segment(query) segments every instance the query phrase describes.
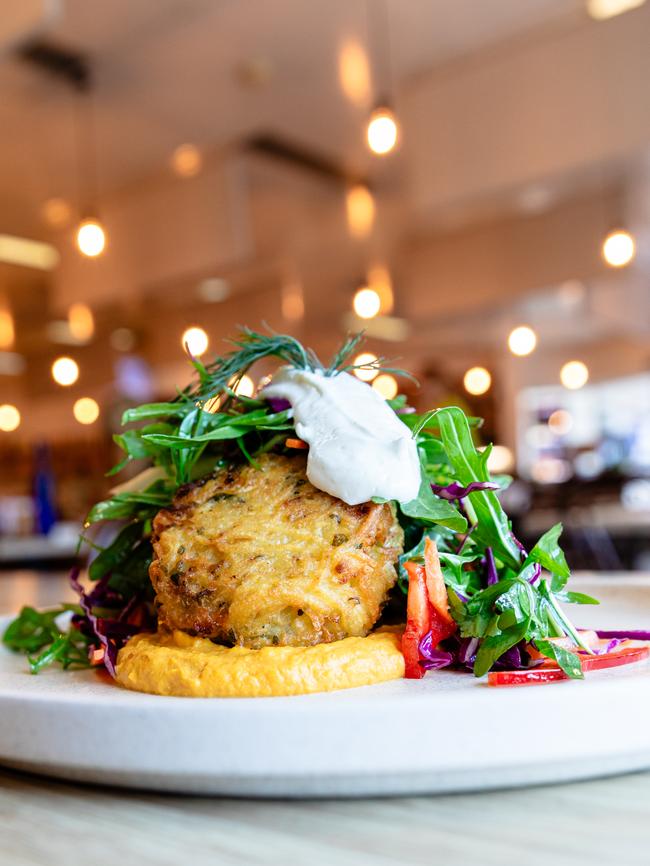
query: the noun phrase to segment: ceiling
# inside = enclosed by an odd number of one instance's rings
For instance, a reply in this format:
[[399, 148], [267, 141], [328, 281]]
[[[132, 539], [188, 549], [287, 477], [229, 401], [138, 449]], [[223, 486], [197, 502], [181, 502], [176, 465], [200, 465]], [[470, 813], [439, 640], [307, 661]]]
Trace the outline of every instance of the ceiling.
[[[369, 161], [363, 142], [363, 122], [369, 105], [351, 103], [342, 92], [336, 62], [344, 45], [356, 42], [364, 52], [369, 45], [368, 9], [372, 10], [370, 33], [375, 33], [379, 0], [336, 0], [316, 6], [303, 0], [62, 0], [58, 11], [39, 37], [88, 54], [97, 79], [94, 98], [99, 160], [99, 191], [104, 194], [165, 168], [171, 152], [180, 142], [191, 141], [208, 151], [267, 130], [311, 148], [365, 172]], [[78, 201], [79, 191], [75, 167], [73, 128], [76, 96], [63, 82], [49, 78], [7, 50], [0, 56], [0, 226], [1, 230], [39, 234], [38, 210], [43, 201], [55, 195]], [[480, 3], [470, 0], [388, 0], [392, 89], [397, 95], [409, 78], [501, 43], [584, 15], [581, 0], [492, 0]], [[374, 77], [386, 77], [386, 66], [381, 64]], [[374, 37], [369, 48], [380, 47]], [[23, 0], [5, 0], [18, 6]]]

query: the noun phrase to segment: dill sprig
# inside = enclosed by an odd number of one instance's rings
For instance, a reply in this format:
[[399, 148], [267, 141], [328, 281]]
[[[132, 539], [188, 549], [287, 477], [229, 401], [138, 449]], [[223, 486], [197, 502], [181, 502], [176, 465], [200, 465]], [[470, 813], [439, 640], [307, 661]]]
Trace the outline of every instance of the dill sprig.
[[238, 382], [254, 363], [264, 358], [275, 357], [298, 369], [314, 371], [319, 370], [326, 372], [324, 366], [313, 351], [307, 349], [295, 338], [289, 335], [270, 333], [269, 335], [261, 334], [245, 327], [238, 338], [230, 341], [237, 348], [231, 352], [217, 357], [210, 363], [206, 365], [190, 355], [193, 365], [198, 375], [198, 382], [182, 393], [196, 400], [207, 400], [233, 387]]

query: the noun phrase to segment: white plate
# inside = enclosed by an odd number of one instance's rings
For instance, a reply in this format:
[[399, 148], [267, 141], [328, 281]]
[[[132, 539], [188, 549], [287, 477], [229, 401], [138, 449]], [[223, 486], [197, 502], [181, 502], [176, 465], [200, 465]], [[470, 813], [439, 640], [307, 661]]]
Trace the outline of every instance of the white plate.
[[[569, 780], [650, 768], [650, 665], [644, 662], [613, 670], [592, 673], [585, 682], [562, 682], [538, 687], [493, 689], [469, 675], [443, 671], [431, 673], [421, 681], [400, 681], [334, 693], [286, 698], [238, 699], [193, 699], [163, 698], [125, 691], [102, 681], [92, 672], [69, 673], [51, 670], [35, 677], [26, 672], [24, 659], [0, 652], [0, 763], [67, 779], [181, 792], [270, 797], [386, 795], [471, 790]], [[574, 580], [574, 588], [600, 596], [603, 607], [572, 607], [573, 616], [582, 627], [650, 627], [650, 580], [637, 578]]]

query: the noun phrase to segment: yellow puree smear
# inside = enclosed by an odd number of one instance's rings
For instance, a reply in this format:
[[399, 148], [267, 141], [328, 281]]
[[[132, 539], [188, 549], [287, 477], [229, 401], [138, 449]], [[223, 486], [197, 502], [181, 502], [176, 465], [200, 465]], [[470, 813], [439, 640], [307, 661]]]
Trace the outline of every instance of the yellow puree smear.
[[263, 697], [296, 695], [350, 688], [401, 678], [404, 674], [404, 660], [400, 648], [400, 632], [380, 631], [365, 637], [351, 637], [339, 641], [307, 647], [268, 647], [257, 650], [240, 647], [229, 648], [217, 645], [206, 639], [193, 637], [179, 631], [168, 634], [141, 634], [131, 639], [118, 654], [117, 681], [126, 688], [159, 695], [189, 697]]

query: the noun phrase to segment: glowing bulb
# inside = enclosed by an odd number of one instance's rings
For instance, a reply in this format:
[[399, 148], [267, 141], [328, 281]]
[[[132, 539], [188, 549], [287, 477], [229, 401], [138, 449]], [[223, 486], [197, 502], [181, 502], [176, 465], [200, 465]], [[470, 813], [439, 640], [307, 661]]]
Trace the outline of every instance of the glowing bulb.
[[181, 344], [192, 356], [199, 357], [205, 353], [209, 345], [209, 339], [207, 333], [200, 327], [193, 326], [185, 330], [182, 336]]
[[238, 382], [234, 383], [234, 391], [238, 396], [247, 397], [252, 397], [255, 392], [255, 385], [250, 376], [244, 374], [239, 380]]
[[99, 416], [100, 410], [98, 403], [94, 399], [87, 397], [82, 397], [75, 402], [73, 408], [73, 413], [75, 418], [80, 424], [87, 425], [93, 424]]
[[508, 472], [514, 467], [514, 457], [511, 449], [506, 446], [498, 445], [493, 445], [487, 460], [487, 467], [489, 472], [497, 474]]
[[397, 142], [398, 134], [398, 128], [394, 113], [388, 108], [382, 107], [374, 110], [370, 117], [367, 129], [367, 140], [370, 150], [377, 155], [383, 155], [388, 153], [393, 150]]
[[198, 148], [191, 144], [183, 144], [176, 148], [172, 155], [171, 162], [173, 170], [180, 176], [187, 178], [196, 176], [200, 171], [202, 167], [202, 157]]
[[537, 337], [535, 331], [528, 326], [523, 325], [517, 327], [512, 330], [508, 338], [508, 345], [511, 352], [518, 356], [526, 356], [532, 353], [536, 347], [537, 343]]
[[70, 332], [73, 337], [80, 342], [85, 343], [91, 339], [94, 333], [94, 319], [92, 311], [89, 306], [83, 303], [73, 303], [68, 310], [68, 323]]
[[78, 248], [83, 255], [93, 258], [98, 256], [104, 251], [106, 244], [106, 234], [104, 229], [100, 223], [94, 219], [83, 220], [77, 231], [76, 240]]
[[389, 315], [393, 310], [394, 306], [394, 296], [391, 276], [389, 271], [384, 265], [375, 265], [368, 269], [367, 279], [368, 286], [378, 294], [380, 299], [381, 311]]
[[394, 376], [390, 374], [380, 374], [373, 381], [372, 386], [384, 399], [389, 400], [394, 398], [398, 392], [398, 383]]
[[379, 294], [373, 289], [367, 287], [363, 287], [356, 291], [353, 301], [354, 312], [360, 317], [366, 319], [374, 318], [380, 312], [381, 304], [381, 300]]
[[348, 40], [343, 43], [340, 49], [338, 61], [338, 68], [340, 85], [344, 93], [350, 101], [359, 106], [367, 106], [370, 100], [371, 90], [370, 73], [368, 59], [364, 48], [355, 40]]
[[354, 367], [363, 367], [366, 369], [354, 369], [353, 372], [356, 377], [366, 382], [370, 382], [377, 377], [379, 371], [374, 367], [370, 367], [370, 365], [376, 364], [378, 360], [377, 356], [369, 352], [364, 352], [356, 356], [353, 361]]
[[15, 338], [15, 329], [14, 320], [11, 311], [8, 306], [4, 306], [0, 300], [0, 350], [5, 351], [12, 349]]
[[471, 368], [464, 375], [463, 383], [466, 391], [470, 394], [476, 396], [484, 394], [490, 389], [491, 383], [491, 375], [487, 369], [479, 366]]
[[299, 321], [303, 318], [305, 311], [304, 295], [301, 283], [296, 280], [292, 280], [282, 285], [281, 296], [281, 309], [283, 317], [288, 321], [293, 322]]
[[66, 357], [59, 357], [53, 362], [51, 370], [52, 376], [55, 382], [60, 385], [65, 387], [70, 386], [76, 382], [79, 376], [79, 369], [78, 365], [72, 358]]
[[15, 430], [19, 427], [21, 420], [21, 416], [19, 410], [14, 406], [10, 404], [0, 405], [0, 431], [7, 432], [11, 432]]
[[346, 213], [349, 232], [355, 238], [362, 239], [368, 237], [372, 230], [375, 216], [375, 203], [374, 198], [369, 189], [364, 184], [358, 184], [349, 188], [346, 192]]
[[608, 234], [603, 243], [602, 248], [602, 254], [606, 263], [612, 267], [623, 267], [629, 264], [634, 258], [636, 247], [634, 237], [628, 232], [624, 230], [616, 230]]
[[587, 10], [590, 16], [596, 20], [605, 20], [636, 8], [638, 8], [644, 4], [646, 0], [587, 0]]
[[565, 388], [572, 390], [577, 390], [583, 387], [587, 382], [589, 378], [589, 371], [587, 366], [582, 362], [578, 360], [573, 360], [564, 364], [560, 372], [560, 379]]

